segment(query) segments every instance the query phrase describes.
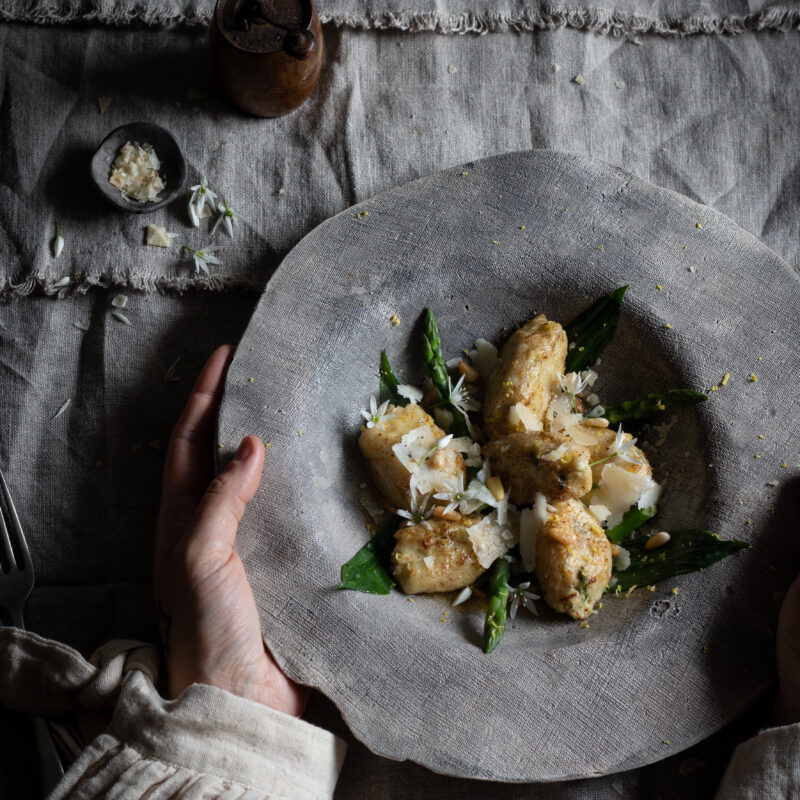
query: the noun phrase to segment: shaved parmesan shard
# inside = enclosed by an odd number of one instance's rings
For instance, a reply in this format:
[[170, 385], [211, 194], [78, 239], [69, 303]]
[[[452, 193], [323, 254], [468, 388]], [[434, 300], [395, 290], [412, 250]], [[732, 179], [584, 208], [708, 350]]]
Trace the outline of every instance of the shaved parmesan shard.
[[470, 453], [476, 445], [469, 437], [458, 437], [451, 440], [449, 446], [453, 449], [463, 453]]
[[596, 442], [596, 437], [582, 425], [583, 416], [575, 411], [572, 397], [567, 393], [560, 393], [553, 398], [546, 413], [546, 425], [548, 432], [557, 433], [569, 436], [575, 443], [592, 447]]
[[523, 509], [520, 515], [520, 554], [524, 569], [529, 572], [534, 570], [535, 564], [536, 542], [541, 527], [546, 523], [549, 516], [548, 505], [544, 495], [538, 492], [532, 509]]
[[492, 506], [497, 504], [493, 494], [480, 479], [473, 479], [469, 484], [468, 488], [460, 505], [460, 510], [467, 515], [474, 513], [483, 506]]
[[467, 466], [482, 466], [481, 449], [479, 444], [468, 437], [460, 437], [452, 439], [448, 447], [464, 454], [464, 464]]
[[109, 96], [102, 96], [97, 98], [98, 105], [100, 114], [104, 114], [112, 102], [112, 98]]
[[630, 552], [625, 548], [617, 545], [613, 551], [613, 565], [615, 570], [620, 571], [624, 571], [630, 566], [631, 562]]
[[435, 560], [434, 556], [430, 555], [423, 557], [423, 561], [427, 569], [432, 570], [435, 564]]
[[392, 447], [393, 453], [405, 468], [412, 474], [418, 471], [419, 467], [418, 462], [426, 456], [436, 444], [437, 440], [432, 430], [427, 426], [421, 426], [402, 436], [401, 441]]
[[114, 186], [126, 197], [140, 203], [158, 201], [166, 185], [159, 172], [161, 165], [152, 145], [126, 142], [120, 149], [113, 163], [109, 181]]
[[613, 528], [621, 522], [626, 511], [633, 505], [641, 509], [657, 504], [660, 493], [660, 486], [647, 475], [635, 470], [628, 469], [613, 462], [609, 462], [603, 468], [597, 490], [592, 494], [592, 505], [603, 505], [611, 512], [606, 521], [608, 528]]
[[475, 350], [471, 351], [469, 355], [481, 377], [486, 380], [499, 365], [500, 361], [497, 348], [485, 339], [477, 339], [475, 342]]
[[511, 528], [500, 524], [497, 520], [497, 512], [492, 512], [476, 524], [468, 528], [467, 532], [480, 565], [485, 568], [489, 568], [496, 559], [502, 556], [517, 543], [517, 538]]
[[393, 445], [392, 449], [395, 456], [411, 475], [410, 487], [421, 495], [429, 494], [446, 488], [450, 477], [447, 470], [438, 469], [432, 466], [429, 456], [437, 449], [437, 444], [441, 444], [439, 449], [446, 449], [452, 442], [452, 437], [445, 437], [440, 442], [430, 427], [423, 425], [404, 435], [399, 443]]
[[607, 521], [611, 514], [611, 510], [607, 506], [600, 504], [589, 504], [588, 510], [601, 524]]
[[543, 430], [543, 424], [527, 406], [519, 402], [510, 407], [508, 414], [508, 421], [514, 428], [518, 429], [521, 427], [527, 432]]
[[120, 294], [114, 296], [111, 302], [111, 305], [116, 308], [124, 308], [127, 306], [128, 298], [124, 295]]
[[404, 384], [399, 384], [397, 387], [398, 394], [407, 399], [412, 403], [415, 404], [419, 403], [423, 397], [423, 391], [416, 387]]
[[155, 246], [167, 248], [171, 247], [172, 240], [177, 234], [167, 232], [166, 228], [152, 224], [147, 226], [146, 241], [146, 245]]
[[541, 460], [546, 461], [558, 461], [567, 453], [568, 449], [567, 445], [564, 443], [555, 449], [541, 456]]

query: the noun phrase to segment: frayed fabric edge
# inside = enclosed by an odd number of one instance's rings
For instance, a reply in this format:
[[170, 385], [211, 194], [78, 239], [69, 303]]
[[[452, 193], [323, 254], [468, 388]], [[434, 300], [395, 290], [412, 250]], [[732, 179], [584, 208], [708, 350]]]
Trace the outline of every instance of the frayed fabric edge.
[[338, 27], [368, 30], [397, 30], [413, 32], [432, 32], [444, 34], [485, 34], [497, 32], [513, 32], [520, 33], [568, 28], [617, 37], [630, 37], [642, 35], [681, 36], [721, 34], [733, 35], [764, 31], [792, 31], [800, 27], [800, 8], [774, 6], [751, 14], [720, 17], [693, 15], [660, 19], [593, 8], [560, 10], [551, 8], [512, 14], [495, 13], [479, 14], [468, 13], [449, 15], [436, 12], [388, 12], [369, 16], [320, 14], [322, 21]]
[[199, 26], [208, 25], [212, 16], [211, 10], [187, 14], [182, 12], [168, 10], [142, 3], [133, 5], [129, 8], [120, 8], [115, 5], [89, 0], [80, 0], [70, 3], [38, 3], [31, 0], [6, 1], [0, 11], [0, 21], [48, 25], [79, 23], [91, 23], [113, 27], [124, 27], [137, 25], [152, 26], [180, 25], [189, 26]]
[[[656, 18], [590, 7], [561, 9], [549, 7], [514, 13], [493, 12], [448, 14], [439, 12], [402, 11], [373, 14], [330, 14], [320, 9], [320, 21], [337, 27], [358, 30], [389, 30], [449, 34], [484, 34], [496, 32], [515, 32], [519, 33], [570, 28], [605, 35], [628, 37], [644, 35], [679, 36], [725, 34], [731, 35], [767, 31], [789, 31], [800, 27], [800, 8], [785, 6], [768, 6], [758, 11], [744, 15], [712, 16], [688, 15], [665, 18]], [[167, 10], [142, 3], [121, 10], [117, 5], [99, 2], [35, 3], [27, 0], [6, 3], [0, 10], [0, 20], [41, 24], [61, 24], [84, 22], [113, 26], [145, 25], [150, 26], [175, 25], [195, 26], [208, 24], [212, 14], [211, 9], [190, 14]]]
[[80, 276], [65, 286], [55, 286], [55, 280], [42, 278], [31, 277], [20, 283], [15, 284], [8, 281], [0, 283], [0, 300], [8, 300], [38, 294], [60, 298], [76, 295], [83, 295], [96, 288], [104, 289], [111, 288], [127, 289], [147, 292], [178, 293], [195, 290], [218, 292], [236, 291], [250, 293], [261, 293], [265, 289], [266, 281], [243, 277], [210, 275], [172, 276], [140, 275], [121, 275]]

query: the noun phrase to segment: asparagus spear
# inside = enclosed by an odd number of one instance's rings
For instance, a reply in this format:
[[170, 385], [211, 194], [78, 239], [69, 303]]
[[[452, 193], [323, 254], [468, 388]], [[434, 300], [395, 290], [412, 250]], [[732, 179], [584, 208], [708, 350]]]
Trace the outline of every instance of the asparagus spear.
[[394, 546], [394, 537], [392, 529], [384, 529], [378, 533], [347, 562], [341, 567], [341, 582], [337, 589], [349, 589], [367, 593], [387, 595], [395, 585], [390, 573], [389, 558]]
[[652, 550], [645, 549], [647, 537], [636, 538], [625, 546], [630, 551], [631, 563], [627, 569], [613, 575], [607, 591], [624, 590], [651, 585], [675, 576], [700, 570], [748, 546], [745, 542], [737, 540], [722, 540], [716, 535], [701, 529], [693, 529], [670, 533], [669, 543]]
[[442, 345], [438, 328], [433, 312], [430, 308], [424, 308], [422, 340], [424, 365], [425, 369], [435, 386], [442, 400], [448, 399], [449, 395], [448, 376], [442, 352]]
[[598, 300], [565, 327], [570, 347], [566, 359], [565, 372], [579, 371], [592, 365], [613, 336], [616, 329], [624, 296], [629, 286], [625, 285]]
[[450, 431], [457, 437], [469, 436], [469, 430], [463, 412], [450, 403], [451, 385], [442, 352], [442, 345], [440, 336], [433, 312], [430, 308], [424, 308], [422, 342], [423, 359], [425, 370], [435, 387], [444, 408], [451, 412], [453, 416], [453, 423]]
[[508, 580], [510, 574], [509, 563], [505, 557], [500, 557], [494, 562], [489, 575], [489, 598], [484, 627], [484, 652], [488, 654], [497, 646], [504, 633], [507, 612], [508, 596], [509, 591]]
[[629, 535], [657, 513], [657, 506], [651, 506], [640, 510], [637, 506], [633, 506], [624, 514], [620, 523], [614, 527], [606, 531], [606, 535], [612, 543], [617, 544], [625, 539]]
[[628, 401], [612, 406], [605, 406], [603, 415], [612, 426], [628, 420], [646, 420], [665, 411], [687, 406], [706, 401], [708, 397], [702, 393], [687, 389], [673, 389], [662, 393], [650, 394], [641, 399]]
[[404, 406], [410, 401], [398, 393], [398, 381], [392, 370], [385, 350], [381, 350], [381, 354], [379, 370], [379, 388], [380, 402], [382, 403], [388, 400], [396, 406]]

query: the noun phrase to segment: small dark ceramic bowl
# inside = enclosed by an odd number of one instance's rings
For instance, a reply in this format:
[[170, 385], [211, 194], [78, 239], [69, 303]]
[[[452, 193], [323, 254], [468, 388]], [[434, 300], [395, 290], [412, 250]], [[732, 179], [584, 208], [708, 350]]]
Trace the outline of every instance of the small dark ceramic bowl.
[[[167, 130], [156, 124], [147, 122], [135, 122], [120, 127], [109, 133], [98, 148], [91, 161], [91, 175], [95, 184], [103, 196], [116, 207], [134, 213], [146, 213], [163, 207], [172, 202], [183, 189], [186, 179], [186, 164], [178, 144], [173, 136]], [[161, 164], [160, 174], [166, 184], [159, 201], [141, 203], [128, 198], [109, 182], [112, 165], [121, 147], [128, 141], [142, 145], [147, 144], [152, 146]]]

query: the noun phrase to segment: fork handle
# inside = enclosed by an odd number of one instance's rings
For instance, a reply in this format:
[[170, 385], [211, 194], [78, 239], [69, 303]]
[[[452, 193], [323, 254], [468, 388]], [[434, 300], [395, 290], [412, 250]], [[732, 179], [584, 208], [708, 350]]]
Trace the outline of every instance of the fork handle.
[[[34, 716], [34, 729], [40, 767], [40, 780], [43, 797], [47, 798], [60, 781], [64, 774], [64, 769], [46, 720], [38, 716]], [[22, 604], [14, 604], [5, 609], [11, 626], [24, 630], [24, 626]]]
[[34, 716], [34, 723], [35, 733], [39, 755], [40, 775], [43, 797], [47, 798], [60, 781], [64, 774], [64, 770], [53, 740], [48, 729], [46, 720], [38, 716]]

